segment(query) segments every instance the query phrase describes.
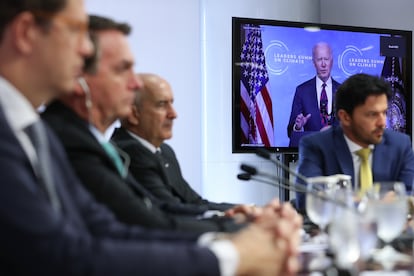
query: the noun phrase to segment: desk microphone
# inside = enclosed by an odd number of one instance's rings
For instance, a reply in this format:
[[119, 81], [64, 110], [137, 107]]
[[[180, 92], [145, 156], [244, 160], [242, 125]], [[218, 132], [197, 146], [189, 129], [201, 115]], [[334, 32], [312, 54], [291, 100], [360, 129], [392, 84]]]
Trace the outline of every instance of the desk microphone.
[[351, 207], [344, 202], [320, 193], [315, 189], [309, 190], [302, 186], [304, 185], [297, 184], [287, 179], [277, 176], [272, 175], [264, 172], [259, 171], [258, 169], [252, 166], [243, 163], [240, 167], [246, 173], [241, 173], [237, 175], [238, 179], [246, 181], [253, 180], [276, 187], [280, 188], [281, 187], [286, 189], [290, 191], [302, 193], [306, 194], [310, 194], [323, 200], [325, 200], [335, 204], [335, 205], [347, 208]]
[[[271, 181], [270, 179], [262, 178], [256, 176], [249, 173], [241, 173], [237, 175], [237, 179], [247, 181], [252, 180], [266, 184], [267, 184], [274, 187], [281, 187], [289, 190], [292, 191], [298, 192], [305, 193], [306, 191], [302, 189], [294, 189], [296, 188], [289, 186], [292, 184], [290, 183], [285, 183], [285, 181], [281, 181], [284, 179], [280, 178], [281, 179], [276, 178]], [[279, 180], [279, 183], [274, 183]]]
[[[241, 170], [242, 170], [251, 176], [260, 176], [265, 177], [268, 179], [272, 179], [272, 181], [280, 181], [284, 182], [286, 181], [282, 178], [265, 172], [259, 171], [254, 167], [246, 164], [241, 164], [240, 166]], [[285, 183], [284, 183], [285, 185], [287, 184]], [[246, 180], [248, 180], [247, 178]]]
[[258, 150], [257, 148], [256, 155], [258, 155], [260, 157], [270, 161], [276, 165], [277, 167], [281, 168], [285, 171], [295, 176], [300, 179], [306, 183], [308, 183], [308, 178], [305, 176], [291, 169], [280, 161], [272, 158], [270, 153], [267, 150], [259, 148]]
[[302, 185], [292, 182], [287, 179], [264, 172], [260, 171], [256, 168], [250, 165], [245, 164], [241, 164], [240, 168], [246, 173], [237, 174], [238, 179], [243, 180], [253, 180], [267, 184], [271, 185], [271, 186], [284, 188], [291, 191], [302, 193], [307, 193], [307, 189]]

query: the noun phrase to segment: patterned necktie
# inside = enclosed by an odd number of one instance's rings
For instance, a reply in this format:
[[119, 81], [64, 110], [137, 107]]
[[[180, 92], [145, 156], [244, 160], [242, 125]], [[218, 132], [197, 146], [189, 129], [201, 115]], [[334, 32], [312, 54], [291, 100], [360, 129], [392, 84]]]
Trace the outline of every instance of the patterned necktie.
[[325, 87], [327, 86], [326, 83], [323, 83], [322, 88], [320, 99], [320, 114], [322, 127], [326, 126], [329, 124], [328, 107], [328, 100], [326, 91]]
[[36, 172], [40, 182], [50, 201], [53, 209], [59, 213], [61, 209], [61, 203], [57, 193], [51, 169], [51, 158], [49, 150], [48, 140], [46, 134], [45, 126], [43, 124], [40, 120], [30, 125], [24, 130], [29, 137], [35, 149], [37, 157], [36, 163], [34, 164], [34, 168]]
[[121, 158], [119, 154], [111, 142], [103, 142], [101, 144], [103, 148], [113, 162], [119, 173], [123, 178], [125, 178], [127, 173], [125, 169]]
[[373, 183], [373, 178], [371, 168], [369, 162], [369, 155], [372, 149], [368, 148], [363, 148], [355, 152], [360, 158], [361, 162], [360, 167], [360, 194], [363, 195], [368, 189], [372, 187]]

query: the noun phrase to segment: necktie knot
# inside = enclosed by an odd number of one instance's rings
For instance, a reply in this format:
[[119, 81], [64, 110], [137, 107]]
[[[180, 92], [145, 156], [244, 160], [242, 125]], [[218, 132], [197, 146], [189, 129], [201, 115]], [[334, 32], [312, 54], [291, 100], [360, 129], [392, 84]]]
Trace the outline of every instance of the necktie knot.
[[356, 154], [360, 157], [362, 161], [367, 161], [369, 157], [370, 152], [371, 154], [371, 149], [369, 148], [363, 148], [361, 149], [357, 151], [356, 150]]

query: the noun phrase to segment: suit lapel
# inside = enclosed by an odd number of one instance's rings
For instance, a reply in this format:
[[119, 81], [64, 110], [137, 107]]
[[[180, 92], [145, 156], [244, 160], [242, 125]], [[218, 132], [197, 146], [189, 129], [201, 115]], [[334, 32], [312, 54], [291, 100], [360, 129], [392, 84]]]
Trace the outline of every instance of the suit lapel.
[[344, 174], [349, 175], [352, 177], [352, 181], [353, 183], [354, 172], [352, 155], [349, 150], [348, 146], [345, 140], [344, 135], [340, 127], [336, 127], [333, 133], [334, 137], [335, 153], [335, 157], [340, 167], [340, 169], [343, 173]]
[[164, 182], [164, 183], [168, 183], [168, 178], [167, 173], [164, 167], [164, 162], [160, 156], [157, 156], [148, 149], [142, 145], [140, 141], [132, 137], [125, 129], [121, 127], [115, 130], [114, 136], [117, 144], [118, 142], [121, 148], [131, 148], [132, 150], [131, 159], [133, 160], [138, 155], [141, 160], [145, 160], [148, 166], [152, 167], [156, 167], [156, 172], [161, 172], [161, 176]]
[[373, 179], [375, 182], [375, 175], [384, 175], [384, 171], [386, 170], [386, 166], [384, 166], [384, 162], [383, 161], [384, 157], [389, 156], [387, 148], [385, 145], [387, 142], [388, 137], [385, 133], [381, 142], [375, 146], [372, 156], [372, 172], [374, 179]]
[[[183, 197], [183, 195], [182, 182], [178, 180], [180, 177], [176, 175], [178, 174], [176, 173], [180, 171], [176, 160], [172, 155], [170, 150], [167, 145], [163, 144], [161, 145], [162, 151], [162, 156], [164, 160], [164, 165], [162, 169], [164, 182], [167, 183], [168, 187], [173, 190], [174, 194], [181, 198]], [[167, 169], [165, 166], [165, 161], [166, 162], [170, 165]], [[172, 185], [171, 181], [175, 181], [174, 185], [173, 183]]]
[[52, 159], [56, 162], [52, 162], [52, 174], [54, 181], [57, 193], [61, 202], [62, 206], [62, 215], [69, 219], [78, 226], [83, 229], [87, 228], [79, 214], [77, 207], [75, 206], [72, 198], [70, 198], [71, 192], [64, 183], [70, 183], [71, 186], [73, 182], [78, 181], [77, 179], [72, 179], [72, 171], [65, 169], [71, 167], [67, 159], [60, 141], [49, 127], [47, 125], [46, 131], [49, 141], [50, 153], [54, 158]]
[[[309, 103], [314, 102], [308, 106], [312, 108], [310, 113], [319, 115], [320, 111], [319, 110], [319, 106], [317, 93], [316, 84], [316, 77], [314, 77], [311, 83], [310, 82], [311, 87], [310, 91], [313, 91], [313, 93], [308, 93], [304, 95], [308, 97], [308, 100], [307, 100]], [[317, 116], [319, 123], [319, 124], [321, 127], [320, 122], [319, 116]]]

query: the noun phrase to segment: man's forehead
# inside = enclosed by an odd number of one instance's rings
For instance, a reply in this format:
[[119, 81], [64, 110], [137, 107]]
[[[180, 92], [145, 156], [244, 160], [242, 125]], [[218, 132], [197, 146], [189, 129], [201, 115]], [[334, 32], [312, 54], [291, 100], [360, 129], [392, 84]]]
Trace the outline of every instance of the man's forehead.
[[65, 0], [66, 3], [62, 9], [62, 10], [57, 13], [64, 13], [71, 14], [74, 16], [76, 16], [82, 18], [88, 18], [88, 16], [85, 9], [84, 2], [83, 0]]

